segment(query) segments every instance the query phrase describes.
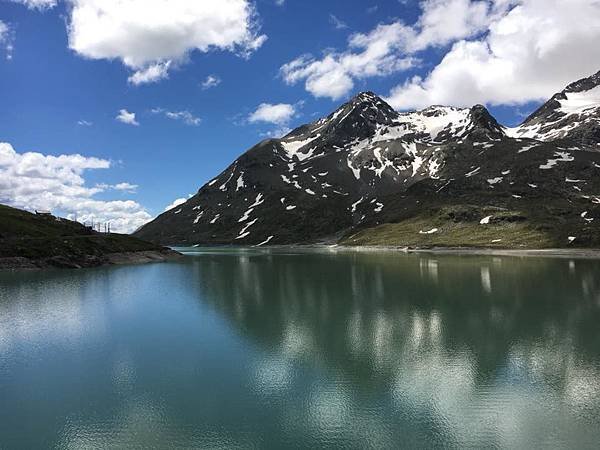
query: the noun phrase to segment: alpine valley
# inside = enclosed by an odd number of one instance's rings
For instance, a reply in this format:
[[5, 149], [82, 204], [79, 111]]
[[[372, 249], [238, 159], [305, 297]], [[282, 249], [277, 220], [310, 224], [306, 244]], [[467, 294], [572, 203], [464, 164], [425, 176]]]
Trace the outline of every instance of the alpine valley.
[[328, 116], [294, 130], [280, 139], [266, 139], [247, 151], [185, 203], [160, 215], [135, 233], [140, 238], [167, 245], [210, 245], [215, 244], [260, 245], [325, 243], [419, 247], [482, 247], [517, 248], [600, 247], [600, 73], [571, 84], [553, 97], [516, 128], [503, 127], [481, 104], [465, 109], [435, 105], [418, 112], [399, 113], [372, 92], [362, 92]]

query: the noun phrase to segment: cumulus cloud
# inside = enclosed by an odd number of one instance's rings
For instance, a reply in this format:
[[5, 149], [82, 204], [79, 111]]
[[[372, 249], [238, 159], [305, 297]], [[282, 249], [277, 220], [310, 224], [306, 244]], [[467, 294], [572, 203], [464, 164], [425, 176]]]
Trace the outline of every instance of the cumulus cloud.
[[492, 19], [506, 10], [509, 4], [505, 0], [483, 1], [461, 0], [426, 0], [421, 3], [422, 13], [416, 24], [408, 28], [407, 40], [404, 44], [404, 50], [412, 53], [427, 49], [432, 46], [442, 46], [458, 39], [468, 38], [486, 29]]
[[303, 55], [282, 66], [280, 72], [286, 83], [293, 84], [304, 81], [306, 90], [317, 97], [327, 97], [336, 100], [345, 96], [353, 89], [355, 81], [372, 77], [386, 76], [412, 68], [419, 62], [419, 53], [429, 48], [444, 46], [456, 40], [473, 37], [485, 30], [494, 18], [506, 11], [512, 0], [479, 1], [463, 0], [423, 0], [421, 4], [422, 14], [414, 24], [408, 25], [399, 20], [386, 24], [380, 24], [368, 33], [360, 33], [350, 36], [347, 48], [343, 51], [328, 50], [322, 58], [316, 58], [311, 55]]
[[285, 82], [291, 85], [304, 80], [306, 90], [316, 97], [328, 97], [334, 100], [344, 97], [354, 86], [354, 80], [377, 76], [383, 76], [414, 66], [414, 58], [406, 57], [398, 52], [398, 44], [404, 41], [405, 27], [399, 23], [380, 25], [368, 34], [355, 34], [350, 37], [348, 49], [342, 52], [329, 51], [320, 59], [315, 58], [311, 55], [303, 55], [282, 66], [280, 72]]
[[12, 59], [14, 35], [12, 28], [7, 24], [0, 20], [0, 50], [4, 50], [7, 61]]
[[[55, 214], [82, 221], [110, 222], [113, 230], [119, 232], [131, 232], [150, 220], [151, 216], [140, 204], [131, 200], [119, 200], [107, 201], [99, 200], [94, 196], [108, 189], [105, 185], [87, 186], [84, 177], [86, 170], [109, 169], [111, 164], [108, 160], [76, 154], [53, 156], [35, 152], [17, 153], [10, 143], [0, 143], [0, 203], [28, 210], [50, 210]], [[138, 186], [127, 183], [120, 183], [110, 188], [126, 191]]]
[[130, 112], [125, 109], [121, 109], [118, 114], [115, 118], [116, 120], [129, 125], [139, 126], [139, 124], [136, 119], [136, 113]]
[[52, 8], [57, 5], [57, 0], [9, 0], [13, 2], [22, 4], [26, 6], [30, 9], [34, 9], [43, 10]]
[[69, 47], [82, 56], [93, 59], [117, 59], [134, 72], [128, 79], [134, 85], [154, 82], [167, 78], [170, 70], [175, 66], [184, 63], [192, 51], [208, 52], [214, 50], [230, 51], [247, 57], [266, 41], [266, 35], [259, 34], [257, 16], [252, 2], [248, 0], [195, 0], [68, 0], [70, 4], [68, 22]]
[[262, 103], [251, 113], [246, 118], [244, 122], [256, 124], [267, 124], [272, 126], [271, 129], [261, 131], [259, 134], [263, 137], [272, 137], [277, 138], [288, 134], [291, 130], [290, 126], [290, 121], [298, 114], [298, 110], [303, 106], [303, 102], [301, 101], [294, 104], [279, 103], [279, 104]]
[[251, 123], [255, 123], [259, 122], [275, 124], [280, 126], [287, 123], [292, 119], [296, 112], [295, 105], [280, 103], [278, 104], [262, 103], [257, 108], [257, 109], [248, 116], [248, 121]]
[[208, 75], [207, 77], [201, 84], [202, 89], [205, 90], [218, 86], [221, 82], [221, 80], [218, 76], [214, 75]]
[[135, 85], [157, 82], [164, 79], [168, 78], [168, 71], [172, 64], [171, 60], [163, 62], [158, 62], [147, 66], [143, 69], [135, 71], [135, 72], [127, 78], [129, 82]]
[[169, 119], [182, 121], [185, 125], [196, 126], [200, 125], [201, 121], [199, 117], [194, 116], [191, 112], [186, 110], [180, 111], [169, 111], [162, 108], [155, 108], [150, 111], [155, 114], [162, 114]]
[[476, 39], [468, 40], [463, 39], [455, 42], [439, 64], [426, 77], [415, 77], [396, 87], [390, 93], [388, 100], [397, 109], [419, 108], [432, 104], [447, 104], [459, 106], [469, 106], [476, 103], [501, 104], [522, 104], [530, 101], [544, 100], [570, 82], [600, 70], [600, 11], [600, 2], [596, 0], [496, 0], [496, 9], [489, 17], [488, 32]]

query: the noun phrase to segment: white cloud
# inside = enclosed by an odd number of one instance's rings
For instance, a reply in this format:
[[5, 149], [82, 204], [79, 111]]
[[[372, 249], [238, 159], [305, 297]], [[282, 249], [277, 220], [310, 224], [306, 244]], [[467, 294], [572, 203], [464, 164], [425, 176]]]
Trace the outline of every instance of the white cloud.
[[177, 199], [176, 199], [164, 209], [165, 212], [185, 203], [188, 199], [186, 198], [179, 198]]
[[330, 14], [329, 18], [331, 23], [335, 29], [340, 30], [348, 28], [348, 25], [343, 21], [333, 14]]
[[20, 3], [26, 6], [30, 9], [36, 9], [41, 10], [50, 9], [57, 5], [57, 0], [10, 0], [16, 3]]
[[273, 137], [277, 138], [286, 135], [291, 131], [290, 122], [298, 113], [298, 109], [303, 106], [303, 100], [294, 104], [287, 104], [283, 103], [277, 104], [263, 103], [258, 106], [257, 109], [248, 115], [246, 121], [249, 123], [259, 123], [273, 125], [272, 129], [259, 132], [260, 136], [267, 137]]
[[[110, 168], [110, 161], [93, 157], [86, 157], [77, 154], [53, 156], [35, 152], [17, 153], [9, 143], [0, 143], [0, 203], [29, 210], [50, 210], [59, 215], [82, 221], [110, 222], [113, 230], [119, 232], [131, 232], [152, 218], [150, 214], [137, 202], [130, 200], [121, 200], [105, 201], [96, 199], [95, 196], [106, 189], [106, 185], [87, 186], [83, 174], [89, 170]], [[121, 183], [110, 188], [128, 190], [136, 186], [128, 183]]]
[[136, 120], [136, 113], [130, 112], [125, 109], [121, 109], [118, 114], [115, 118], [116, 120], [129, 125], [139, 126], [139, 124]]
[[201, 83], [201, 86], [203, 90], [210, 89], [210, 88], [218, 86], [221, 82], [221, 80], [218, 76], [214, 75], [208, 75], [206, 79]]
[[89, 121], [85, 120], [80, 120], [76, 123], [81, 126], [85, 126], [88, 127], [93, 125], [93, 123]]
[[355, 81], [372, 77], [386, 76], [414, 67], [419, 60], [418, 53], [431, 47], [447, 45], [455, 40], [473, 37], [483, 32], [494, 18], [506, 10], [511, 0], [480, 1], [462, 0], [423, 0], [421, 4], [422, 14], [413, 25], [407, 25], [400, 20], [387, 24], [380, 24], [368, 33], [353, 34], [349, 39], [347, 49], [341, 52], [327, 51], [322, 58], [318, 59], [308, 55], [301, 56], [281, 67], [281, 74], [288, 85], [304, 81], [306, 90], [317, 97], [327, 97], [336, 100], [345, 96], [353, 89]]
[[187, 125], [197, 126], [201, 123], [201, 119], [195, 116], [188, 111], [178, 111], [174, 112], [168, 111], [164, 114], [169, 118], [175, 120], [179, 120], [183, 121]]
[[150, 111], [155, 114], [162, 114], [166, 117], [173, 120], [179, 120], [186, 124], [192, 126], [197, 126], [201, 124], [201, 119], [195, 116], [190, 112], [186, 110], [182, 111], [169, 111], [162, 108], [155, 108]]
[[283, 125], [287, 123], [292, 119], [296, 112], [295, 106], [290, 104], [283, 104], [285, 103], [276, 104], [262, 103], [257, 108], [257, 109], [248, 116], [248, 121], [251, 123], [261, 122], [279, 125]]
[[137, 191], [138, 185], [125, 182], [114, 184], [114, 185], [103, 183], [94, 185], [94, 186], [102, 191], [111, 190], [124, 191], [122, 192], [134, 193]]
[[414, 52], [420, 51], [432, 46], [438, 46], [445, 45], [455, 40], [470, 37], [486, 29], [492, 18], [496, 16], [501, 8], [498, 3], [493, 4], [487, 1], [457, 0], [426, 0], [421, 3], [422, 13], [415, 25], [409, 28], [408, 40], [405, 44], [405, 51]]
[[[438, 65], [424, 78], [416, 77], [392, 89], [388, 101], [398, 109], [418, 108], [433, 104], [444, 104], [469, 106], [475, 103], [504, 104], [521, 104], [535, 100], [544, 100], [570, 82], [597, 72], [600, 68], [600, 2], [596, 0], [496, 0], [494, 12], [490, 15], [489, 32], [481, 38], [456, 42]], [[512, 9], [507, 8], [513, 4], [517, 5]]]
[[7, 24], [0, 19], [0, 49], [3, 49], [7, 60], [11, 60], [12, 58], [14, 35], [12, 28]]
[[135, 71], [132, 75], [128, 77], [128, 82], [137, 85], [157, 82], [164, 79], [168, 78], [169, 74], [168, 71], [172, 64], [171, 60], [164, 62], [158, 62], [147, 66], [143, 69]]
[[386, 25], [380, 25], [368, 34], [355, 34], [350, 37], [348, 48], [345, 52], [329, 51], [322, 59], [316, 59], [309, 55], [302, 56], [282, 66], [280, 72], [287, 84], [293, 84], [304, 80], [306, 90], [317, 97], [328, 97], [334, 100], [344, 97], [354, 86], [354, 80], [377, 76], [382, 76], [406, 69], [414, 65], [414, 58], [403, 56], [399, 51], [399, 45], [405, 41], [406, 27], [398, 22]]
[[135, 72], [128, 78], [132, 84], [155, 82], [168, 77], [168, 73], [174, 66], [184, 63], [192, 51], [208, 52], [214, 50], [230, 51], [247, 57], [264, 43], [266, 35], [259, 35], [257, 17], [252, 1], [246, 0], [194, 0], [68, 0], [70, 4], [68, 23], [69, 47], [82, 56], [94, 59], [118, 59]]
[[127, 182], [121, 182], [123, 183], [119, 183], [112, 186], [113, 189], [122, 191], [133, 192], [137, 191], [138, 185], [129, 183]]

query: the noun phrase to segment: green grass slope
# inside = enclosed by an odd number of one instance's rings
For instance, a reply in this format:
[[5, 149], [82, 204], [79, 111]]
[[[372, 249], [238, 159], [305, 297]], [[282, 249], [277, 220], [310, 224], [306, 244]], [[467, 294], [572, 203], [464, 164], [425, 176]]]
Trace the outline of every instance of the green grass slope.
[[109, 260], [108, 256], [112, 254], [138, 252], [159, 252], [167, 255], [170, 251], [158, 245], [150, 243], [128, 235], [116, 234], [101, 234], [93, 231], [76, 222], [60, 218], [37, 215], [0, 204], [0, 258], [9, 259], [26, 259], [34, 266], [43, 267], [47, 266], [64, 267], [88, 267], [106, 264]]
[[543, 204], [531, 205], [521, 208], [508, 204], [500, 206], [464, 204], [442, 205], [434, 203], [421, 202], [416, 208], [409, 208], [397, 217], [387, 223], [371, 224], [358, 230], [354, 230], [342, 238], [341, 244], [353, 246], [391, 246], [417, 248], [431, 248], [435, 247], [456, 248], [538, 249], [559, 248], [600, 248], [600, 235], [595, 225], [584, 221], [582, 217], [571, 209], [565, 213]]

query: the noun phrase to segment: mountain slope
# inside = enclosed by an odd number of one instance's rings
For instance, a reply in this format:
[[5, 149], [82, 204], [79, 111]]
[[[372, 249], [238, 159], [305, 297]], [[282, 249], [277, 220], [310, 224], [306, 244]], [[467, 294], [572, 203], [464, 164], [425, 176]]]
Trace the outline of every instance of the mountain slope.
[[514, 137], [523, 137], [546, 141], [554, 141], [565, 139], [575, 144], [588, 145], [597, 145], [600, 141], [600, 72], [571, 84], [562, 91], [556, 94], [548, 101], [526, 119], [521, 126], [508, 130], [508, 134]]
[[[245, 245], [302, 243], [323, 241], [367, 243], [360, 233], [374, 233], [380, 224], [391, 223], [400, 228], [414, 218], [418, 223], [435, 222], [427, 231], [410, 229], [394, 245], [431, 245], [445, 235], [444, 245], [553, 246], [578, 245], [598, 245], [595, 230], [599, 203], [600, 139], [595, 130], [600, 116], [600, 99], [594, 100], [600, 76], [596, 75], [571, 85], [554, 97], [516, 129], [503, 128], [481, 104], [469, 109], [435, 106], [416, 112], [398, 113], [372, 92], [361, 93], [326, 117], [296, 129], [281, 139], [268, 139], [250, 149], [184, 204], [159, 216], [136, 233], [139, 237], [167, 244], [234, 244]], [[465, 233], [449, 236], [457, 223], [472, 239], [465, 240]], [[490, 239], [494, 230], [503, 237]], [[517, 234], [531, 236], [527, 239], [517, 239]]]

